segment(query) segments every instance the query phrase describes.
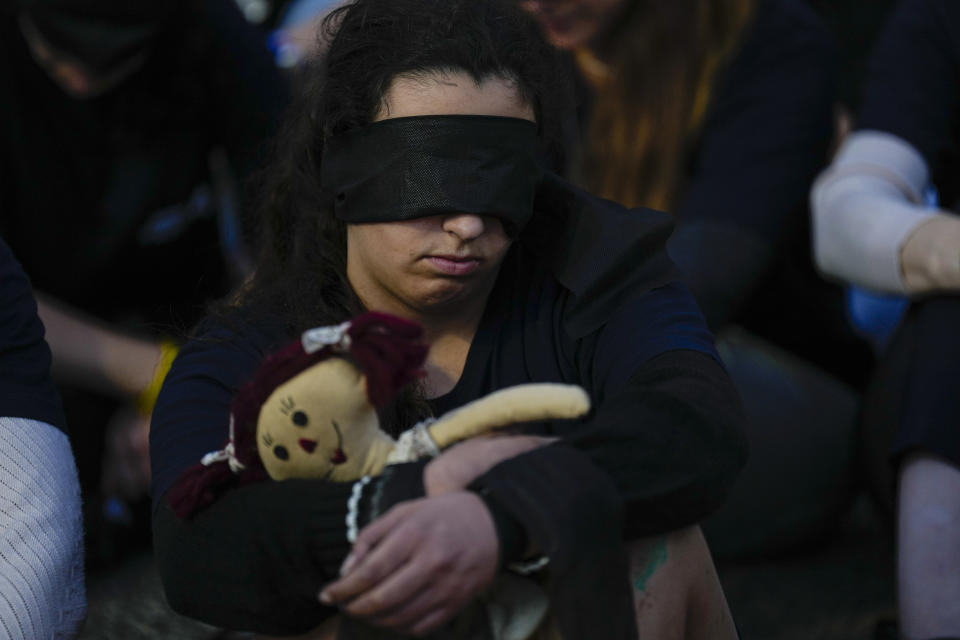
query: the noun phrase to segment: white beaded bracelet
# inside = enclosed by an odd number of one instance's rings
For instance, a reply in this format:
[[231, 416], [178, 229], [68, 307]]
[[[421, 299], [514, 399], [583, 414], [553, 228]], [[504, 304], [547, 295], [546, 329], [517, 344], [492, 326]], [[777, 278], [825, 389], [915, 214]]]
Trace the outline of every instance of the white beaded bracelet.
[[541, 556], [532, 560], [515, 562], [507, 565], [510, 570], [524, 576], [532, 574], [541, 570], [549, 564], [549, 558], [546, 556]]
[[358, 516], [359, 502], [363, 493], [363, 489], [370, 481], [370, 476], [365, 476], [354, 483], [351, 495], [348, 501], [348, 511], [346, 517], [347, 539], [351, 544], [355, 542], [358, 534]]

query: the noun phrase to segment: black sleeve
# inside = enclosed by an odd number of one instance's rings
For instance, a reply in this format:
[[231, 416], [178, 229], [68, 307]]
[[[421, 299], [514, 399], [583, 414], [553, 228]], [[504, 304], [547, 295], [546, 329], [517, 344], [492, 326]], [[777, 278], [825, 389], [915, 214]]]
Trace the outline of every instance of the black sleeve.
[[678, 224], [668, 243], [668, 252], [683, 274], [685, 283], [693, 294], [710, 328], [717, 332], [735, 319], [742, 307], [760, 285], [774, 262], [775, 252], [772, 243], [753, 230], [720, 220], [694, 219]]
[[242, 385], [251, 378], [264, 357], [277, 344], [264, 333], [245, 323], [231, 321], [232, 327], [209, 321], [197, 328], [195, 336], [182, 347], [164, 381], [151, 419], [150, 444], [153, 501], [155, 510], [164, 495], [182, 473], [199, 462], [206, 453], [222, 449], [229, 436], [229, 416], [233, 398]]
[[[221, 448], [227, 439], [230, 403], [237, 389], [251, 375], [273, 343], [271, 331], [260, 331], [238, 320], [227, 322], [209, 322], [198, 330], [199, 335], [182, 349], [165, 381], [151, 423], [151, 458], [154, 477], [154, 545], [158, 568], [169, 603], [178, 612], [224, 628], [272, 634], [302, 633], [313, 628], [331, 612], [316, 601], [319, 589], [334, 577], [348, 550], [346, 518], [354, 483], [328, 483], [317, 480], [268, 481], [226, 491], [217, 501], [189, 520], [178, 520], [163, 497], [183, 471], [197, 463], [205, 453]], [[422, 463], [394, 466], [362, 489], [358, 512], [359, 528], [396, 503], [423, 495]]]
[[44, 328], [39, 317], [29, 280], [5, 242], [0, 238], [0, 416], [25, 418], [45, 422], [65, 431], [66, 425], [59, 397], [50, 374], [51, 352], [44, 338]]
[[561, 630], [571, 637], [635, 638], [629, 589], [616, 588], [626, 584], [626, 559], [621, 540], [667, 532], [699, 521], [719, 505], [745, 461], [745, 442], [740, 430], [742, 416], [735, 390], [719, 363], [712, 356], [696, 351], [668, 351], [648, 361], [635, 372], [621, 392], [602, 404], [590, 421], [571, 430], [561, 442], [506, 461], [493, 468], [471, 486], [513, 519], [526, 538], [549, 559], [553, 581], [551, 596]]
[[[351, 546], [346, 535], [347, 504], [355, 487], [353, 483], [329, 483], [316, 480], [291, 480], [250, 485], [230, 491], [189, 521], [179, 519], [164, 502], [154, 514], [154, 547], [157, 565], [169, 604], [177, 612], [223, 628], [270, 634], [300, 634], [312, 629], [337, 610], [319, 605], [318, 596], [321, 587], [334, 579]], [[358, 505], [358, 525], [359, 529], [398, 502], [423, 497], [423, 462], [389, 467], [383, 475], [363, 487]]]
[[862, 105], [857, 124], [858, 128], [885, 131], [900, 137], [918, 149], [932, 169], [937, 166], [938, 157], [955, 141], [960, 79], [960, 6], [951, 0], [903, 0], [890, 17], [877, 42], [869, 64]]
[[742, 429], [744, 419], [737, 392], [723, 367], [712, 357], [697, 351], [671, 351], [658, 356], [639, 368], [622, 391], [599, 408], [592, 420], [566, 437], [564, 442], [582, 452], [589, 461], [611, 477], [624, 504], [624, 535], [628, 539], [671, 531], [701, 521], [719, 507], [746, 461], [747, 445]]
[[[721, 325], [758, 284], [776, 256], [778, 245], [804, 228], [808, 195], [812, 180], [825, 163], [832, 134], [834, 88], [831, 70], [834, 50], [826, 31], [807, 7], [795, 0], [757, 3], [757, 14], [738, 53], [719, 77], [701, 134], [692, 150], [688, 169], [676, 205], [677, 228], [668, 250], [703, 307], [713, 328]], [[703, 241], [719, 231], [710, 242]]]
[[[702, 520], [720, 505], [746, 460], [746, 441], [742, 432], [743, 416], [737, 393], [722, 366], [711, 356], [695, 351], [672, 351], [659, 355], [640, 367], [621, 391], [602, 404], [587, 423], [573, 426], [558, 444], [514, 458], [499, 465], [477, 481], [522, 523], [527, 519], [525, 515], [552, 503], [550, 496], [576, 496], [590, 493], [596, 487], [608, 487], [616, 492], [624, 510], [624, 536], [629, 539], [667, 532]], [[566, 474], [554, 474], [547, 470], [556, 464], [557, 452], [562, 450]], [[574, 509], [585, 502], [574, 499], [556, 504], [557, 508]], [[523, 493], [510, 490], [515, 486], [525, 486]]]
[[337, 568], [349, 549], [344, 530], [344, 518], [352, 484], [330, 485], [305, 481], [290, 481], [282, 483], [263, 483], [230, 491], [189, 521], [180, 520], [164, 502], [155, 512], [153, 526], [155, 559], [168, 602], [176, 612], [227, 629], [273, 634], [292, 634], [308, 632], [333, 612], [317, 601], [318, 590], [336, 575]]

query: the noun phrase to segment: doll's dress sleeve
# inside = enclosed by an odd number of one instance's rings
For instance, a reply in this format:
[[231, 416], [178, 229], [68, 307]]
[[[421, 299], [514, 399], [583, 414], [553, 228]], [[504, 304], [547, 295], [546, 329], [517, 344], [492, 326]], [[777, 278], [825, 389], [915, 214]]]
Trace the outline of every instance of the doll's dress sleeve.
[[387, 459], [387, 465], [416, 461], [425, 458], [432, 458], [441, 454], [439, 449], [429, 432], [429, 428], [437, 419], [429, 418], [418, 423], [400, 435], [396, 444]]

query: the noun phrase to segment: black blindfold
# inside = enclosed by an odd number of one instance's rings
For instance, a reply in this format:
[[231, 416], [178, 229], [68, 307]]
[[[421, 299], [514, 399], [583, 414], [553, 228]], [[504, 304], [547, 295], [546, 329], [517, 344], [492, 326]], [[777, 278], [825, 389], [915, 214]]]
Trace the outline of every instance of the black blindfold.
[[332, 137], [325, 142], [321, 171], [321, 186], [333, 199], [335, 216], [349, 223], [365, 223], [398, 221], [456, 212], [496, 216], [515, 230], [521, 229], [530, 218], [541, 174], [537, 161], [537, 125], [524, 119], [488, 116], [440, 115], [387, 119]]
[[671, 216], [646, 209], [628, 210], [618, 204], [596, 198], [551, 173], [540, 170], [536, 161], [536, 125], [526, 120], [483, 116], [425, 116], [384, 120], [327, 140], [320, 176], [324, 190], [333, 197], [335, 214], [347, 223], [388, 222], [455, 212], [495, 215], [519, 232], [519, 245], [538, 255], [560, 284], [572, 293], [564, 323], [570, 335], [577, 339], [598, 330], [626, 300], [677, 279], [677, 273], [664, 248], [673, 226]]

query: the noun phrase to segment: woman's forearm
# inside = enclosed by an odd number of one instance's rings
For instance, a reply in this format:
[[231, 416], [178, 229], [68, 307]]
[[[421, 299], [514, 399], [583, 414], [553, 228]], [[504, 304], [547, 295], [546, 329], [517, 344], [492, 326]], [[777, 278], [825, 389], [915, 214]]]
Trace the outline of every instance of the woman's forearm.
[[54, 375], [77, 385], [114, 396], [129, 398], [135, 397], [150, 385], [162, 352], [158, 342], [126, 334], [77, 310], [66, 306], [42, 294], [37, 294], [38, 312], [45, 326], [46, 338], [52, 351]]
[[932, 216], [917, 225], [902, 246], [899, 255], [906, 291], [911, 294], [923, 294], [931, 292], [960, 291], [960, 217], [949, 213], [943, 212]]

